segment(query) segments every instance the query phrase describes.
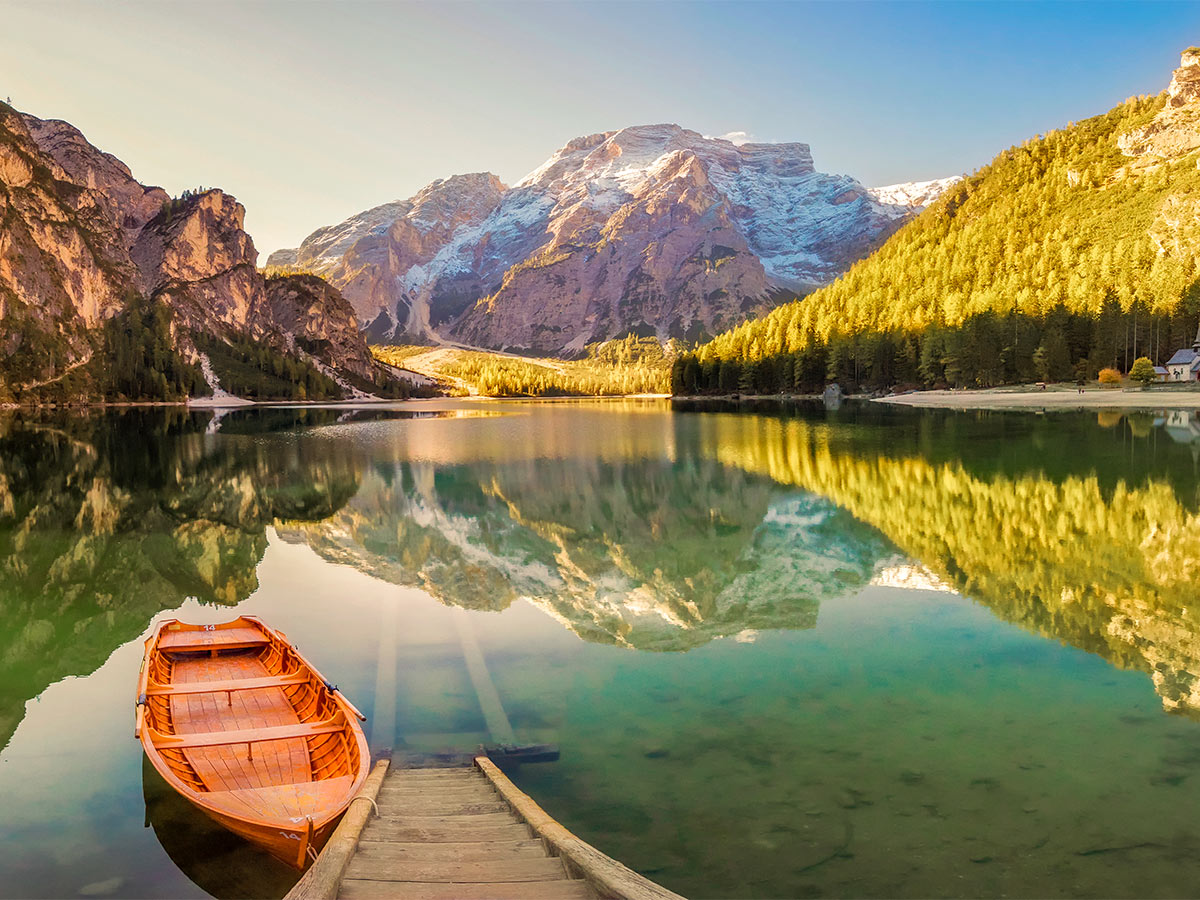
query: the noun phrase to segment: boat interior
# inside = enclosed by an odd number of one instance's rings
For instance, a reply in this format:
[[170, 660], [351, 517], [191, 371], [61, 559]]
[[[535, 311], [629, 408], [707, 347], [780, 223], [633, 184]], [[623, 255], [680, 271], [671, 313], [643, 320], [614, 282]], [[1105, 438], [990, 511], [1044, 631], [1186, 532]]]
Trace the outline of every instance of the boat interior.
[[219, 626], [167, 625], [160, 633], [155, 653], [150, 654], [143, 696], [139, 697], [151, 742], [170, 771], [192, 791], [203, 794], [227, 792], [222, 805], [245, 808], [261, 817], [302, 818], [344, 797], [364, 762], [349, 719], [330, 688], [292, 646], [247, 618]]

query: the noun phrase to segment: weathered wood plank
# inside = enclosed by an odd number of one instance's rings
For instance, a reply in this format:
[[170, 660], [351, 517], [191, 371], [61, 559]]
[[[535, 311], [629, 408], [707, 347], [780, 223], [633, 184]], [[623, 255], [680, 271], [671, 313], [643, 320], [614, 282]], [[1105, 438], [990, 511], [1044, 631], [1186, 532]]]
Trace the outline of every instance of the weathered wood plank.
[[409, 900], [595, 900], [596, 894], [585, 881], [569, 880], [533, 882], [483, 883], [467, 884], [403, 883], [357, 879], [344, 881], [338, 897], [344, 900], [396, 900], [399, 896]]
[[451, 778], [437, 776], [432, 778], [418, 777], [393, 778], [386, 781], [384, 787], [389, 790], [455, 791], [468, 790], [485, 790], [494, 793], [494, 789], [482, 778], [459, 777]]
[[390, 808], [402, 809], [411, 804], [424, 805], [441, 802], [445, 805], [464, 804], [495, 803], [502, 801], [499, 795], [491, 789], [480, 787], [473, 787], [469, 789], [448, 789], [442, 792], [431, 789], [424, 790], [414, 789], [383, 789], [380, 795]]
[[[418, 860], [481, 860], [523, 858], [547, 858], [545, 846], [540, 840], [530, 838], [516, 840], [424, 842], [385, 841], [385, 846], [399, 858]], [[360, 846], [370, 842], [366, 834], [360, 840]]]
[[552, 857], [491, 860], [423, 860], [407, 858], [402, 852], [394, 852], [391, 844], [360, 841], [357, 851], [345, 872], [345, 879], [365, 879], [379, 881], [408, 882], [482, 883], [550, 881], [567, 879], [568, 874], [561, 860]]
[[363, 835], [363, 839], [434, 843], [443, 842], [495, 841], [528, 839], [531, 835], [530, 828], [510, 817], [505, 823], [484, 825], [438, 824], [424, 825], [412, 825], [411, 820], [373, 821]]
[[395, 798], [381, 792], [381, 797], [388, 807], [389, 812], [394, 812], [406, 816], [423, 816], [428, 815], [451, 816], [473, 816], [485, 814], [508, 813], [508, 805], [495, 797], [490, 800], [445, 800], [434, 797], [415, 797], [407, 798], [400, 802]]
[[521, 821], [510, 812], [493, 812], [474, 815], [410, 815], [401, 810], [383, 809], [387, 814], [373, 821], [372, 826], [385, 824], [404, 825], [411, 827], [450, 826], [459, 826], [463, 827], [512, 824]]
[[417, 779], [434, 780], [460, 780], [474, 782], [479, 780], [477, 772], [471, 768], [459, 766], [440, 768], [403, 768], [395, 770], [390, 774], [387, 780], [390, 783], [396, 781], [405, 781]]
[[385, 796], [406, 797], [421, 796], [435, 798], [460, 799], [466, 797], [479, 797], [498, 798], [496, 791], [487, 783], [457, 783], [444, 785], [434, 784], [398, 783], [384, 784], [382, 792]]
[[567, 863], [570, 873], [584, 876], [603, 896], [628, 900], [684, 900], [680, 896], [642, 876], [581, 840], [550, 816], [527, 795], [522, 792], [486, 757], [477, 757], [476, 764], [515, 811], [552, 850]]

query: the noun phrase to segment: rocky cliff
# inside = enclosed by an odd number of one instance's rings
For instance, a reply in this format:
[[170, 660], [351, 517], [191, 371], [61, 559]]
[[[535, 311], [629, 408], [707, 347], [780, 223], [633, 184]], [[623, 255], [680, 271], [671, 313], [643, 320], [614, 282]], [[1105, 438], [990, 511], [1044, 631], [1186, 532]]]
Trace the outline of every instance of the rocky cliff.
[[106, 195], [75, 180], [52, 156], [39, 148], [23, 116], [0, 103], [0, 349], [3, 353], [6, 382], [28, 382], [53, 376], [56, 371], [81, 365], [90, 359], [94, 349], [87, 332], [121, 308], [123, 289], [138, 279], [122, 237], [113, 225]]
[[201, 192], [180, 204], [166, 203], [139, 233], [131, 252], [141, 276], [140, 289], [148, 296], [161, 298], [170, 304], [184, 327], [217, 334], [226, 330], [258, 338], [277, 338], [279, 330], [271, 319], [264, 281], [256, 269], [257, 252], [249, 235], [243, 229], [245, 209], [239, 202], [218, 189]]
[[311, 234], [298, 249], [273, 254], [270, 262], [320, 270], [351, 299], [360, 320], [376, 338], [405, 334], [437, 342], [448, 339], [489, 347], [571, 353], [591, 342], [628, 334], [700, 337], [768, 309], [782, 291], [794, 296], [832, 280], [938, 195], [953, 179], [869, 190], [852, 178], [818, 173], [807, 144], [734, 144], [671, 125], [635, 127], [576, 138], [510, 189], [490, 175], [459, 176], [432, 184], [410, 200], [386, 204]]
[[[320, 303], [289, 304], [280, 297], [270, 298], [263, 276], [256, 270], [257, 252], [244, 227], [244, 207], [221, 190], [202, 190], [173, 200], [162, 188], [142, 186], [119, 159], [92, 146], [78, 129], [62, 121], [37, 119], [0, 103], [0, 350], [0, 399], [32, 399], [56, 391], [69, 400], [101, 393], [113, 366], [151, 367], [164, 351], [177, 358], [176, 371], [199, 359], [197, 340], [252, 341], [266, 355], [291, 356], [298, 336], [308, 342], [317, 366], [373, 382], [385, 381], [387, 372], [373, 363], [348, 305], [332, 287], [307, 285], [301, 292]], [[119, 359], [111, 359], [104, 323], [129, 311], [136, 297], [169, 309], [169, 334], [140, 360], [136, 343]], [[163, 384], [153, 371], [125, 383]], [[182, 382], [200, 381], [199, 370]], [[174, 383], [159, 390], [178, 390]]]
[[270, 319], [307, 352], [322, 360], [336, 360], [340, 368], [362, 379], [372, 379], [377, 375], [378, 366], [364, 343], [355, 315], [347, 299], [326, 281], [313, 275], [270, 276], [266, 281], [266, 292]]
[[1120, 137], [1117, 144], [1127, 155], [1152, 161], [1178, 158], [1200, 148], [1200, 48], [1192, 47], [1181, 53], [1180, 66], [1174, 73], [1167, 92], [1167, 99], [1163, 108], [1151, 122]]

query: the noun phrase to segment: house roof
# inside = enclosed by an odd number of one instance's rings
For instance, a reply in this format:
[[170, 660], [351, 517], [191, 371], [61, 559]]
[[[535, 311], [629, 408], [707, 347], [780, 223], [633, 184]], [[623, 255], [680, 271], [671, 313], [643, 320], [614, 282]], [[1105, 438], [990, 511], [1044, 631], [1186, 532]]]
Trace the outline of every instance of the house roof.
[[1154, 370], [1156, 374], [1164, 375], [1168, 374], [1168, 370], [1163, 366], [1154, 366]]
[[1194, 349], [1180, 349], [1168, 360], [1167, 365], [1188, 365], [1192, 364], [1198, 359], [1198, 355]]

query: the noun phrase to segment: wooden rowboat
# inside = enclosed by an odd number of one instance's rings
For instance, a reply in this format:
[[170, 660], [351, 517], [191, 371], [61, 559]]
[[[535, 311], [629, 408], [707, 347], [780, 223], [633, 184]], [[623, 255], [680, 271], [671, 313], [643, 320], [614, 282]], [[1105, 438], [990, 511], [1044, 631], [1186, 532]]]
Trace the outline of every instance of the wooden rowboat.
[[314, 857], [365, 780], [371, 763], [367, 743], [357, 720], [365, 718], [280, 634], [255, 617], [244, 616], [219, 625], [190, 625], [174, 620], [163, 621], [148, 638], [138, 684], [135, 732], [153, 766], [173, 788], [215, 821], [300, 870]]

